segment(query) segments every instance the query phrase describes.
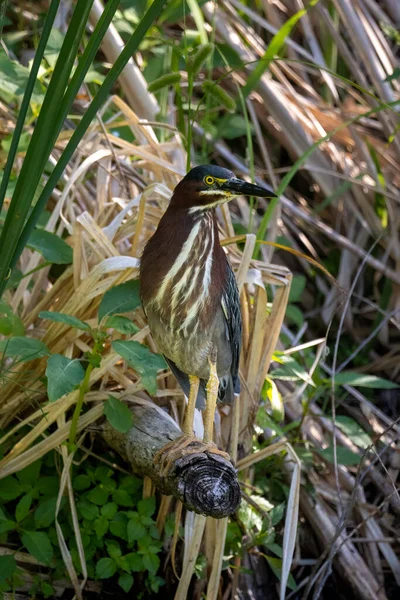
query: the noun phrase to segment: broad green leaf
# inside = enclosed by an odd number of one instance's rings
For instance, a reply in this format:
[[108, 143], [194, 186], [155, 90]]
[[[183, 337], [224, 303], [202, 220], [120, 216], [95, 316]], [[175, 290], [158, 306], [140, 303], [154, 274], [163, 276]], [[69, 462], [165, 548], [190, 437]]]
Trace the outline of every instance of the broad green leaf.
[[5, 533], [9, 531], [15, 531], [18, 526], [18, 524], [12, 520], [4, 519], [5, 520], [0, 520], [0, 534]]
[[94, 530], [97, 536], [97, 537], [102, 538], [107, 533], [109, 526], [109, 521], [103, 516], [100, 517], [94, 521]]
[[300, 301], [306, 285], [306, 277], [303, 275], [295, 275], [292, 280], [289, 295], [289, 302], [296, 302]]
[[[218, 137], [221, 137], [225, 139], [234, 139], [246, 135], [247, 131], [247, 122], [241, 115], [237, 114], [228, 114], [219, 122], [218, 127]], [[253, 125], [249, 126], [254, 129]]]
[[29, 513], [32, 502], [32, 494], [33, 493], [29, 492], [22, 497], [18, 503], [15, 510], [15, 517], [17, 522], [20, 523]]
[[143, 559], [141, 555], [136, 552], [133, 552], [126, 555], [125, 554], [125, 559], [126, 559], [129, 567], [132, 572], [139, 572], [143, 570]]
[[117, 340], [112, 342], [113, 349], [133, 367], [142, 378], [143, 385], [150, 394], [155, 394], [157, 390], [156, 376], [158, 371], [166, 368], [166, 364], [162, 356], [152, 353], [146, 346], [135, 341], [125, 341]]
[[21, 539], [23, 544], [27, 549], [29, 553], [33, 556], [39, 561], [45, 564], [49, 564], [53, 556], [53, 549], [49, 538], [47, 534], [43, 532], [27, 531], [22, 534]]
[[16, 476], [19, 481], [24, 484], [36, 485], [39, 479], [40, 471], [41, 471], [42, 461], [39, 459], [16, 473]]
[[[26, 89], [29, 75], [29, 69], [23, 66], [18, 62], [9, 59], [3, 48], [0, 48], [0, 70], [1, 74], [0, 83], [0, 98], [8, 104], [16, 104], [20, 105], [25, 89]], [[44, 97], [43, 89], [39, 82], [34, 87], [34, 91], [31, 98], [31, 103], [37, 105], [41, 105]]]
[[6, 336], [23, 336], [25, 332], [24, 324], [20, 318], [14, 314], [9, 306], [4, 302], [0, 301], [0, 334]]
[[145, 554], [143, 557], [143, 564], [146, 569], [152, 574], [155, 574], [159, 568], [160, 564], [160, 560], [158, 556], [155, 554]]
[[116, 513], [118, 509], [118, 505], [114, 502], [112, 502], [105, 504], [101, 509], [101, 515], [108, 519], [112, 519]]
[[77, 359], [71, 359], [59, 354], [55, 354], [50, 357], [47, 364], [46, 375], [48, 382], [47, 388], [49, 400], [54, 401], [66, 394], [74, 390], [75, 387], [81, 383], [85, 375], [85, 371]]
[[356, 421], [349, 417], [342, 415], [337, 415], [335, 419], [336, 426], [351, 439], [352, 442], [361, 448], [365, 449], [372, 443], [372, 439]]
[[288, 304], [285, 311], [285, 319], [286, 319], [294, 323], [297, 327], [301, 327], [303, 325], [304, 321], [304, 316], [302, 312], [299, 308], [299, 307], [293, 304]]
[[[281, 581], [282, 565], [282, 560], [279, 558], [273, 557], [266, 555], [264, 555], [269, 565], [277, 578]], [[290, 590], [295, 590], [297, 587], [296, 583], [292, 575], [289, 575], [287, 586]]]
[[78, 503], [78, 510], [81, 515], [86, 519], [90, 521], [95, 519], [99, 517], [99, 507], [87, 501], [84, 500]]
[[138, 503], [138, 512], [140, 516], [142, 516], [151, 517], [154, 513], [156, 506], [156, 500], [154, 496], [149, 497], [144, 499], [141, 499]]
[[115, 536], [125, 540], [127, 539], [127, 518], [125, 514], [120, 512], [116, 513], [109, 525], [110, 530]]
[[[336, 459], [338, 464], [346, 466], [350, 466], [359, 464], [361, 460], [361, 456], [357, 454], [342, 446], [336, 446]], [[321, 450], [317, 449], [316, 450], [320, 456], [330, 463], [334, 463], [334, 446], [330, 446], [325, 449]]]
[[134, 541], [142, 539], [146, 534], [146, 530], [144, 526], [140, 522], [139, 518], [132, 518], [128, 522], [127, 529], [128, 539], [128, 543], [131, 545]]
[[24, 337], [20, 336], [16, 336], [9, 339], [0, 341], [0, 352], [2, 352], [9, 357], [16, 358], [21, 362], [32, 360], [46, 356], [48, 356], [50, 352], [46, 345], [42, 342], [33, 338]]
[[[283, 421], [285, 417], [285, 412], [282, 397], [275, 383], [272, 379], [268, 378], [265, 381], [265, 388], [266, 396], [270, 402], [272, 413], [272, 417], [274, 421], [279, 423]], [[263, 390], [264, 393], [264, 387]]]
[[121, 588], [126, 592], [124, 593], [128, 593], [130, 589], [131, 589], [134, 582], [133, 576], [131, 574], [127, 573], [122, 573], [124, 574], [121, 574], [118, 580], [118, 583]]
[[105, 402], [103, 411], [108, 421], [115, 429], [121, 433], [127, 433], [132, 428], [133, 422], [133, 416], [127, 405], [122, 402], [118, 399], [109, 395], [109, 399]]
[[282, 354], [275, 352], [273, 360], [279, 361], [282, 366], [275, 369], [270, 373], [270, 378], [275, 379], [280, 379], [284, 381], [294, 381], [301, 380], [314, 387], [316, 386], [309, 374], [292, 356]]
[[122, 553], [120, 545], [117, 541], [113, 540], [106, 540], [106, 546], [110, 557], [114, 559], [118, 558], [122, 556]]
[[44, 55], [51, 68], [54, 69], [54, 68], [64, 40], [64, 35], [57, 28], [53, 28], [50, 34]]
[[99, 505], [97, 506], [102, 506], [107, 502], [109, 494], [109, 492], [101, 487], [102, 486], [97, 486], [91, 490], [90, 491], [87, 495], [87, 499], [94, 504]]
[[23, 489], [20, 483], [13, 476], [9, 476], [1, 480], [0, 491], [0, 498], [6, 502], [13, 500], [20, 496], [23, 492]]
[[129, 312], [134, 310], [141, 304], [139, 292], [139, 280], [130, 280], [130, 281], [116, 286], [107, 291], [103, 297], [100, 304], [98, 313], [99, 321], [102, 321], [103, 318], [118, 314]]
[[114, 315], [107, 319], [105, 326], [107, 328], [112, 328], [121, 333], [126, 335], [130, 335], [135, 333], [139, 331], [139, 329], [129, 318], [118, 315]]
[[100, 579], [106, 579], [111, 578], [115, 574], [116, 570], [116, 565], [115, 561], [111, 558], [104, 557], [100, 559], [96, 565], [96, 577]]
[[271, 525], [275, 526], [281, 521], [285, 513], [286, 503], [284, 502], [280, 504], [275, 506], [272, 509], [269, 514], [271, 521]]
[[7, 554], [0, 557], [0, 584], [8, 580], [9, 582], [17, 569], [17, 565], [14, 556], [11, 554]]
[[399, 388], [400, 384], [372, 375], [365, 374], [352, 371], [343, 371], [335, 375], [334, 380], [335, 385], [350, 385], [356, 387], [364, 387], [380, 389], [392, 389]]
[[38, 314], [40, 318], [69, 325], [70, 327], [77, 328], [83, 330], [89, 330], [90, 326], [85, 322], [81, 320], [76, 317], [59, 312], [47, 311], [42, 311]]
[[36, 510], [34, 516], [35, 525], [37, 529], [43, 528], [47, 528], [54, 522], [56, 509], [57, 500], [56, 496], [45, 500], [41, 500], [39, 505]]
[[73, 257], [73, 252], [71, 247], [62, 239], [56, 235], [43, 229], [36, 229], [31, 234], [27, 243], [28, 247], [40, 253], [48, 262], [56, 264], [68, 264], [72, 263]]
[[131, 507], [132, 505], [132, 499], [131, 497], [126, 490], [122, 489], [116, 489], [112, 497], [114, 502], [121, 506], [127, 507]]
[[92, 482], [92, 481], [89, 475], [83, 474], [79, 474], [73, 481], [73, 486], [75, 490], [81, 491], [87, 489], [91, 486]]

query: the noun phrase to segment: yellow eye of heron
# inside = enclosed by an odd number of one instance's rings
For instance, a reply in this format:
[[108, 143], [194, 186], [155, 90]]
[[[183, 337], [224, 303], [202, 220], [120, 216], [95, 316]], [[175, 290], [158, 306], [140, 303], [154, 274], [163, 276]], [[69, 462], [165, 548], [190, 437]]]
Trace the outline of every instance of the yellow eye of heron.
[[215, 181], [214, 177], [210, 176], [206, 176], [204, 179], [204, 182], [208, 185], [212, 185]]

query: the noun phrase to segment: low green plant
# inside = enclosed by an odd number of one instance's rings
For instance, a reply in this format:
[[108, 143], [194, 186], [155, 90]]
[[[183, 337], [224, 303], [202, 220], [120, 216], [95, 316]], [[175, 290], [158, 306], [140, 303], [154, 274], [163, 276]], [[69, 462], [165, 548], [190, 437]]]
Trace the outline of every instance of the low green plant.
[[[132, 588], [135, 579], [140, 579], [140, 589], [156, 592], [164, 582], [158, 573], [162, 543], [153, 518], [156, 506], [155, 497], [142, 499], [142, 480], [115, 470], [90, 458], [73, 469], [73, 483], [77, 512], [87, 566], [88, 578], [98, 580], [114, 580], [126, 593]], [[16, 550], [27, 552], [41, 564], [40, 571], [45, 577], [34, 577], [30, 591], [31, 597], [42, 596], [46, 598], [54, 597], [53, 583], [67, 576], [59, 547], [55, 523], [56, 505], [59, 488], [59, 478], [56, 473], [57, 453], [49, 453], [45, 457], [19, 472], [4, 479], [0, 491], [0, 543]], [[0, 557], [0, 594], [14, 591], [22, 580], [22, 572], [14, 557], [14, 551]], [[70, 507], [63, 497], [57, 519], [70, 550], [73, 563], [78, 574], [83, 573], [76, 544]]]

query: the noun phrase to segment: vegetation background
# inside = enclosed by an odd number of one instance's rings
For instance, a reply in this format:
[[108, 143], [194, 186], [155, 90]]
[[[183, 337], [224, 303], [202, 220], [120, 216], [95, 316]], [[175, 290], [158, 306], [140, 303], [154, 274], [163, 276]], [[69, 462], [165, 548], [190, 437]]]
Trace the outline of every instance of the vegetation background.
[[[4, 598], [174, 598], [397, 598], [400, 587], [399, 498], [400, 274], [400, 61], [400, 5], [397, 0], [223, 0], [219, 1], [177, 0], [37, 0], [0, 1], [0, 169], [0, 356], [0, 595]], [[136, 277], [141, 251], [168, 203], [171, 191], [190, 165], [212, 162], [232, 169], [239, 175], [272, 183], [280, 199], [274, 201], [236, 199], [218, 212], [221, 234], [241, 289], [244, 335], [241, 365], [242, 393], [235, 410], [221, 410], [218, 439], [239, 462], [243, 499], [239, 512], [229, 520], [206, 520], [181, 510], [180, 502], [160, 496], [149, 481], [132, 476], [130, 467], [101, 440], [101, 419], [124, 434], [133, 424], [129, 404], [154, 401], [180, 421], [185, 400], [153, 344], [140, 308]]]

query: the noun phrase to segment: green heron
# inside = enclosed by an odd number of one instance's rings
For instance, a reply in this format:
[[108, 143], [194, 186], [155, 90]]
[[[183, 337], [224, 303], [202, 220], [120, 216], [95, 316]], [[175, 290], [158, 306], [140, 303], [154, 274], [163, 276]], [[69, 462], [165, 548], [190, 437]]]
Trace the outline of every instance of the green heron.
[[234, 394], [239, 391], [238, 371], [241, 340], [241, 318], [239, 294], [234, 274], [219, 241], [215, 207], [240, 195], [267, 197], [277, 196], [269, 189], [257, 186], [237, 178], [231, 170], [211, 165], [194, 167], [176, 187], [169, 205], [154, 234], [145, 247], [141, 261], [140, 274], [140, 291], [142, 304], [154, 340], [188, 398], [188, 403], [183, 426], [183, 434], [192, 437], [195, 407], [205, 411], [204, 424], [204, 443], [212, 443], [214, 416], [217, 401], [225, 403], [234, 403]]

